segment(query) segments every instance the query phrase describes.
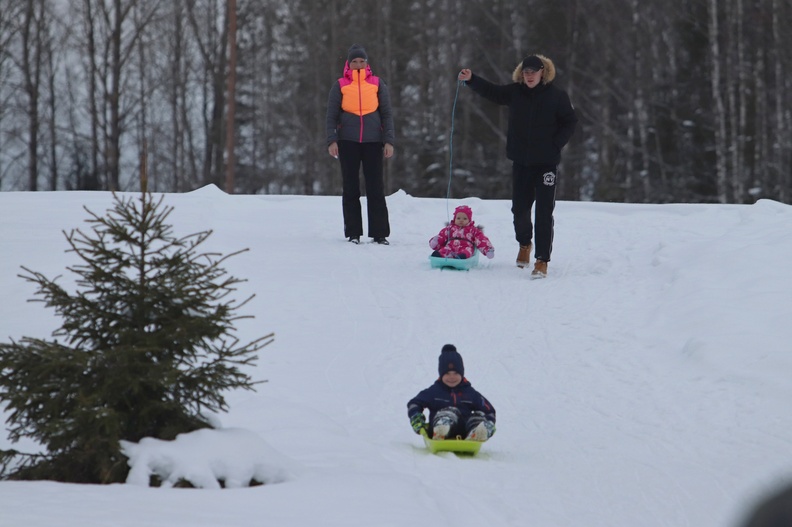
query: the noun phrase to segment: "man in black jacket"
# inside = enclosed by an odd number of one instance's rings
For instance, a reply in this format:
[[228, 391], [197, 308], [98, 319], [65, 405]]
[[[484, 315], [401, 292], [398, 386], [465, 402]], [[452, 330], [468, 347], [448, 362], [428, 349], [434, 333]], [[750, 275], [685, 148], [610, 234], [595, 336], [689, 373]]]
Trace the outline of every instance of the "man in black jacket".
[[534, 226], [530, 218], [534, 200], [536, 204], [535, 220], [536, 258], [532, 278], [545, 278], [552, 250], [556, 180], [561, 151], [573, 134], [577, 121], [575, 111], [566, 92], [552, 83], [556, 72], [553, 61], [541, 55], [531, 55], [518, 64], [512, 76], [514, 82], [506, 85], [496, 85], [472, 73], [470, 69], [462, 69], [458, 78], [480, 95], [498, 104], [508, 106], [509, 112], [507, 139], [507, 157], [513, 161], [512, 178], [512, 209], [516, 239], [520, 245], [516, 263], [522, 269], [530, 263]]

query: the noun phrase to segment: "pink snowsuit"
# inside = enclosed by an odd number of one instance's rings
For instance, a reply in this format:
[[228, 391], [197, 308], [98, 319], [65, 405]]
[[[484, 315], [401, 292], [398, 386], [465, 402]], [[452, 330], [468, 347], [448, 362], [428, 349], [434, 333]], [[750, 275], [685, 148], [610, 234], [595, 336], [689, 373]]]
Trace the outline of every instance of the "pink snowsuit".
[[469, 258], [473, 256], [476, 246], [485, 256], [489, 251], [495, 249], [492, 244], [479, 228], [475, 226], [474, 222], [470, 220], [470, 223], [464, 227], [459, 227], [452, 223], [440, 231], [438, 235], [432, 238], [429, 243], [431, 248], [439, 252], [442, 257], [460, 257]]

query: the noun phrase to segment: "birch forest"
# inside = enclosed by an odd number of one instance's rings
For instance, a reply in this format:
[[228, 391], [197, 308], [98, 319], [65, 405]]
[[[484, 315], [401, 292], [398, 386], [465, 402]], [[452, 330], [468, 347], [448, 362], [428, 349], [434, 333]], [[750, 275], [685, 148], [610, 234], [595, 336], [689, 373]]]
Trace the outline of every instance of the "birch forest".
[[752, 203], [758, 199], [792, 202], [792, 0], [254, 0], [0, 0], [0, 191], [103, 190], [139, 191], [141, 173], [146, 175], [151, 192], [187, 192], [212, 183], [232, 194], [340, 195], [342, 186], [338, 162], [328, 155], [324, 137], [328, 90], [341, 74], [348, 49], [354, 42], [366, 48], [372, 70], [389, 86], [396, 130], [395, 157], [385, 161], [386, 194], [401, 190], [418, 197], [445, 197], [451, 181], [451, 197], [509, 198], [511, 166], [505, 155], [507, 112], [457, 84], [457, 74], [463, 66], [493, 82], [509, 83], [514, 67], [528, 54], [541, 53], [553, 60], [557, 69], [556, 84], [569, 92], [580, 121], [559, 168], [558, 199], [651, 203]]

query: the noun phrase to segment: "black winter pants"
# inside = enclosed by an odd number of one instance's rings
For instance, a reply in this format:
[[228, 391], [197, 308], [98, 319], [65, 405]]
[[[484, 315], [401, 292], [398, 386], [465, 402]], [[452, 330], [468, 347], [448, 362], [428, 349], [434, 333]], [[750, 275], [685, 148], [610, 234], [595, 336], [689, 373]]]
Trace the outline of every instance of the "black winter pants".
[[535, 258], [550, 262], [552, 249], [554, 220], [553, 215], [555, 203], [555, 198], [557, 167], [553, 165], [543, 165], [527, 166], [514, 163], [512, 177], [512, 211], [516, 239], [520, 245], [527, 245], [532, 242], [534, 227], [531, 220], [533, 203], [536, 202], [535, 221]]
[[363, 235], [362, 215], [360, 200], [360, 170], [362, 165], [367, 202], [368, 224], [368, 235], [373, 238], [387, 238], [390, 234], [388, 214], [384, 193], [383, 170], [383, 145], [379, 143], [362, 143], [342, 140], [338, 141], [339, 157], [343, 181], [343, 190], [342, 201], [345, 237], [358, 237]]

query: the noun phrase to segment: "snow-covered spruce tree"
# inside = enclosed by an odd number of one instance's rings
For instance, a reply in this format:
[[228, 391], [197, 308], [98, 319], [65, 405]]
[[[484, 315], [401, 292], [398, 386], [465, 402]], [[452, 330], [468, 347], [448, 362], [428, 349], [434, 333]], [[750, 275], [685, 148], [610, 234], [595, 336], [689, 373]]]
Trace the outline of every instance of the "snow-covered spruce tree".
[[145, 436], [171, 440], [178, 434], [210, 426], [203, 412], [227, 411], [224, 391], [239, 388], [253, 390], [256, 383], [242, 369], [256, 360], [256, 352], [274, 340], [272, 333], [242, 346], [234, 335], [234, 322], [243, 317], [236, 312], [253, 297], [237, 302], [229, 297], [243, 281], [229, 275], [220, 265], [227, 259], [248, 249], [224, 256], [216, 253], [200, 253], [196, 250], [211, 234], [210, 230], [178, 238], [165, 222], [172, 210], [144, 191], [139, 198], [114, 197], [114, 206], [102, 217], [88, 210], [92, 236], [77, 229], [63, 234], [81, 262], [67, 269], [76, 274], [76, 292], [70, 293], [38, 272], [25, 268], [21, 277], [38, 285], [36, 299], [55, 309], [64, 322], [51, 341], [28, 337], [0, 345], [0, 400], [5, 406], [10, 440], [15, 442], [24, 437], [38, 441], [47, 452], [25, 455], [14, 450], [0, 451], [0, 477], [11, 479], [47, 479], [70, 482], [105, 483], [124, 481], [129, 470], [120, 451], [119, 440], [138, 441]]

